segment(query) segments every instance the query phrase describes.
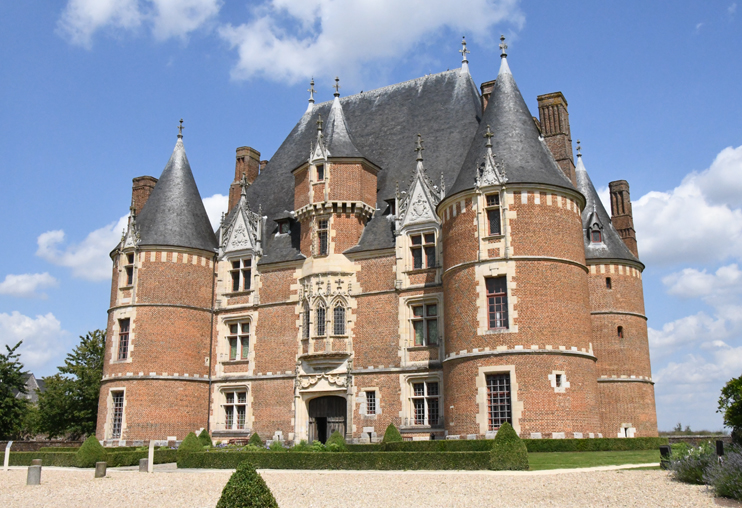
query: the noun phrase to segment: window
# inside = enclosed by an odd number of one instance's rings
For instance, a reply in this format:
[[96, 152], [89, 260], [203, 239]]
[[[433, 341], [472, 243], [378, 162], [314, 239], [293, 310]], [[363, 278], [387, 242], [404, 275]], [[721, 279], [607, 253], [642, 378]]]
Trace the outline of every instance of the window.
[[118, 360], [124, 360], [128, 359], [129, 343], [130, 319], [126, 318], [127, 319], [119, 319], [119, 341], [118, 356]]
[[413, 382], [412, 387], [411, 405], [413, 415], [411, 421], [413, 425], [435, 426], [440, 424], [440, 400], [439, 383], [436, 381], [426, 381], [422, 382]]
[[305, 303], [303, 311], [303, 339], [309, 339], [310, 335], [310, 309], [308, 303]]
[[319, 255], [328, 255], [328, 219], [318, 219], [317, 233], [318, 251]]
[[229, 343], [230, 353], [229, 360], [247, 360], [249, 351], [250, 323], [248, 322], [242, 322], [229, 324], [229, 330], [230, 334], [227, 338]]
[[411, 235], [411, 251], [413, 263], [413, 269], [434, 268], [436, 265], [435, 233], [425, 233], [423, 234], [419, 234]]
[[232, 267], [230, 271], [232, 282], [232, 291], [234, 292], [251, 290], [251, 258], [246, 258], [244, 259], [232, 261]]
[[130, 254], [126, 254], [126, 263], [125, 267], [126, 277], [126, 286], [130, 286], [133, 285], [134, 265], [134, 257], [135, 257], [133, 253], [128, 253]]
[[333, 310], [333, 335], [345, 335], [345, 320], [346, 322], [345, 313], [345, 308], [342, 303], [337, 303]]
[[317, 164], [316, 167], [317, 181], [319, 182], [324, 181], [324, 165], [322, 164]]
[[606, 277], [606, 289], [612, 289], [612, 284], [611, 277]]
[[485, 279], [486, 283], [488, 310], [488, 315], [489, 329], [505, 329], [509, 328], [508, 321], [508, 310], [506, 276], [499, 277], [489, 278]]
[[561, 388], [563, 384], [563, 375], [561, 374], [556, 374], [555, 377], [555, 383], [557, 388]]
[[412, 324], [415, 342], [415, 346], [438, 345], [438, 316], [436, 303], [412, 305]]
[[593, 229], [590, 234], [591, 234], [590, 238], [592, 243], [601, 243], [602, 241], [602, 235], [600, 230], [598, 229]]
[[282, 221], [278, 223], [279, 234], [289, 234], [290, 232], [290, 226], [289, 221]]
[[488, 234], [491, 236], [501, 235], [501, 223], [500, 200], [499, 194], [490, 194], [486, 196], [486, 206], [485, 208], [487, 216], [488, 230]]
[[[512, 424], [510, 376], [509, 374], [486, 375], [489, 430], [497, 430], [505, 422]], [[557, 378], [557, 383], [559, 383], [560, 374]]]
[[225, 429], [230, 430], [240, 430], [245, 429], [246, 417], [246, 408], [247, 404], [246, 397], [246, 391], [234, 390], [236, 391], [228, 391], [224, 392], [225, 402], [223, 405], [225, 417]]
[[376, 415], [376, 391], [366, 391], [366, 415]]
[[618, 326], [617, 329], [617, 336], [619, 339], [623, 339], [624, 337], [624, 331], [622, 326]]
[[325, 336], [326, 332], [326, 309], [324, 303], [320, 302], [316, 309], [316, 324], [315, 322], [316, 331], [315, 336]]
[[115, 391], [111, 392], [113, 407], [113, 414], [111, 432], [111, 439], [121, 439], [124, 405], [124, 391]]

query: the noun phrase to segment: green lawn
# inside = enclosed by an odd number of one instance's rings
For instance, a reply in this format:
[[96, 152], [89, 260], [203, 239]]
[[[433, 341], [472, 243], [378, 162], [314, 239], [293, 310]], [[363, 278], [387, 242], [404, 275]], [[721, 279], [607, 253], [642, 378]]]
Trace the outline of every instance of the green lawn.
[[660, 458], [659, 450], [641, 450], [643, 451], [587, 452], [561, 452], [529, 453], [530, 470], [540, 470], [590, 467], [612, 465], [639, 464], [659, 462]]

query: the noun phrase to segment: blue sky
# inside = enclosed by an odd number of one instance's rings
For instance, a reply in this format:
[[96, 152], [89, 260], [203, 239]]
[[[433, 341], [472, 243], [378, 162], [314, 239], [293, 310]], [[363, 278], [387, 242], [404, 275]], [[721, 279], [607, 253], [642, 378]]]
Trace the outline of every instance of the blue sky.
[[499, 63], [497, 44], [501, 32], [508, 37], [510, 66], [533, 114], [538, 94], [561, 90], [568, 99], [573, 140], [581, 139], [585, 164], [597, 188], [619, 178], [630, 182], [640, 254], [647, 266], [644, 283], [660, 429], [669, 429], [679, 421], [697, 428], [721, 429], [721, 417], [714, 412], [721, 385], [742, 373], [742, 106], [738, 95], [742, 76], [742, 34], [737, 3], [731, 0], [698, 2], [519, 2], [515, 0], [404, 1], [380, 0], [270, 0], [263, 2], [200, 0], [28, 0], [0, 4], [0, 229], [0, 344], [24, 340], [22, 360], [38, 375], [52, 374], [82, 333], [105, 326], [110, 288], [110, 251], [118, 241], [131, 196], [131, 178], [145, 174], [159, 176], [173, 148], [178, 120], [184, 118], [186, 147], [199, 188], [214, 219], [220, 214], [233, 172], [235, 147], [249, 144], [269, 159], [305, 110], [309, 78], [315, 76], [318, 101], [331, 99], [333, 78], [340, 76], [343, 96], [460, 66], [459, 41], [467, 36], [471, 72], [477, 84], [495, 77]]

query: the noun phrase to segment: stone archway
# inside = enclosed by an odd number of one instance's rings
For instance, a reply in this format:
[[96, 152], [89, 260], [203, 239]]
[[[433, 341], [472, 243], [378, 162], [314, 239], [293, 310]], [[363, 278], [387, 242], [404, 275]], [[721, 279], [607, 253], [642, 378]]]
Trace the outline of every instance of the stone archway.
[[325, 443], [329, 437], [334, 431], [338, 431], [341, 435], [345, 436], [346, 428], [347, 404], [346, 398], [338, 396], [323, 396], [312, 399], [308, 402], [309, 430], [309, 442], [316, 440]]

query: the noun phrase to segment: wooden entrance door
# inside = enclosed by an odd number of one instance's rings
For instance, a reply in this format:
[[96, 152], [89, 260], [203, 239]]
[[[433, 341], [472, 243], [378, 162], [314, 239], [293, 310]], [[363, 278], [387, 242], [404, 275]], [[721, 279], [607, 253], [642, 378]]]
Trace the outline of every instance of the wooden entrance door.
[[309, 419], [309, 441], [318, 440], [324, 444], [334, 431], [340, 432], [345, 437], [347, 403], [345, 397], [333, 396], [325, 396], [310, 400], [308, 405]]

